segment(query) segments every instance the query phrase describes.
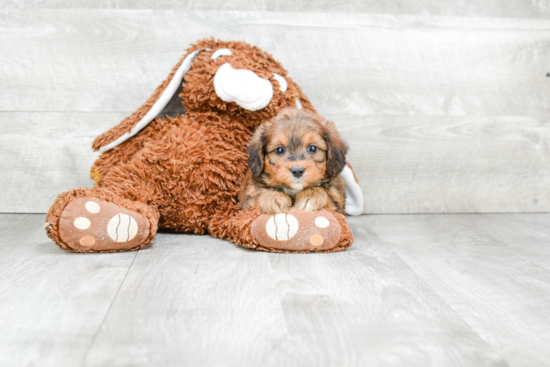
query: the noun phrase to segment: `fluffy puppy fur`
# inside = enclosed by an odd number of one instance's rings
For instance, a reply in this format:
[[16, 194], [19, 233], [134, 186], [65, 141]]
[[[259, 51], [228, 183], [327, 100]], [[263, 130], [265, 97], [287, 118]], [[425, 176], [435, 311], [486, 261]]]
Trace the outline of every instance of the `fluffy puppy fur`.
[[259, 127], [249, 142], [247, 148], [249, 169], [240, 190], [239, 199], [244, 209], [261, 209], [264, 213], [273, 214], [285, 212], [292, 206], [314, 212], [327, 206], [344, 215], [345, 203], [345, 184], [340, 174], [346, 164], [345, 156], [348, 150], [346, 143], [342, 140], [333, 123], [309, 111], [288, 108], [281, 111], [278, 115]]

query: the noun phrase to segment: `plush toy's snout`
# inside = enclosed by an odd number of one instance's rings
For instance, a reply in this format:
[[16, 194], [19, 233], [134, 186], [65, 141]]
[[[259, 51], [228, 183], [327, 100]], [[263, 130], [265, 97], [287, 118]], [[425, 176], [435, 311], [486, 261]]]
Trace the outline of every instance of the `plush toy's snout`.
[[229, 63], [225, 63], [217, 71], [214, 78], [214, 85], [215, 91], [219, 98], [226, 102], [234, 102], [245, 110], [255, 111], [259, 110], [267, 106], [270, 102], [273, 96], [273, 88], [270, 81], [262, 78], [252, 71], [248, 70], [241, 70], [233, 69]]

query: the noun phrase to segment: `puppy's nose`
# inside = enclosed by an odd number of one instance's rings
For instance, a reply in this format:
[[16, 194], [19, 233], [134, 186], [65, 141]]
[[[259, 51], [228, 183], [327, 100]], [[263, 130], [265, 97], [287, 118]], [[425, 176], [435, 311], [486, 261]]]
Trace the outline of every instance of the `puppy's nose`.
[[291, 171], [294, 177], [299, 178], [302, 176], [305, 170], [304, 167], [303, 167], [299, 165], [296, 165], [291, 168]]

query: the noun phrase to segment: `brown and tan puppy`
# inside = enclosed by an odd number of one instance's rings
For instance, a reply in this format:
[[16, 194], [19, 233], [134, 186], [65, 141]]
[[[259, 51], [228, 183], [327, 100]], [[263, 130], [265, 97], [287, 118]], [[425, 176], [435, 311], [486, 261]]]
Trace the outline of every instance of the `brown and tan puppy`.
[[258, 128], [247, 146], [249, 168], [239, 195], [239, 199], [244, 209], [261, 209], [264, 213], [273, 214], [285, 212], [292, 206], [309, 211], [315, 211], [327, 207], [344, 215], [345, 195], [345, 184], [340, 175], [346, 164], [345, 156], [348, 150], [346, 143], [342, 140], [333, 123], [310, 111], [288, 108], [283, 110], [275, 117]]

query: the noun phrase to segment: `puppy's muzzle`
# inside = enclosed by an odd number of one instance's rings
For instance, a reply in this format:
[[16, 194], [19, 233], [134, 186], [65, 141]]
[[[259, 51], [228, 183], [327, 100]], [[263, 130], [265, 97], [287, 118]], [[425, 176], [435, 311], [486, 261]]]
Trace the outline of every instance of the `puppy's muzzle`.
[[299, 178], [302, 177], [305, 171], [305, 169], [304, 167], [299, 165], [296, 165], [291, 168], [291, 172], [295, 178]]

